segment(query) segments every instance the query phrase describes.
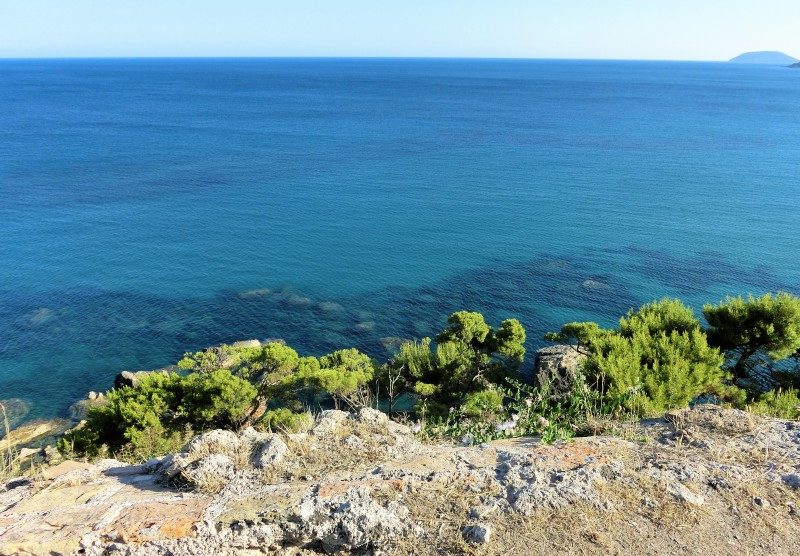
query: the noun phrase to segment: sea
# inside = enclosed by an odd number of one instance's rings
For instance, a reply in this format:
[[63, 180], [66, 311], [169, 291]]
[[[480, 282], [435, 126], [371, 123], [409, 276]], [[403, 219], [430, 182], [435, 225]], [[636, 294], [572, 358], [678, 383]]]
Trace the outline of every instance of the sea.
[[110, 389], [118, 371], [156, 368], [174, 363], [184, 352], [234, 340], [281, 338], [305, 355], [354, 346], [384, 361], [401, 339], [433, 336], [453, 310], [481, 310], [491, 325], [515, 316], [527, 327], [528, 367], [545, 334], [572, 320], [593, 320], [610, 327], [629, 309], [666, 296], [681, 298], [697, 311], [727, 296], [783, 290], [800, 294], [800, 69], [719, 63], [452, 59], [70, 59], [64, 60], [0, 60], [0, 398], [25, 404], [26, 419], [68, 416], [70, 405], [89, 391]]

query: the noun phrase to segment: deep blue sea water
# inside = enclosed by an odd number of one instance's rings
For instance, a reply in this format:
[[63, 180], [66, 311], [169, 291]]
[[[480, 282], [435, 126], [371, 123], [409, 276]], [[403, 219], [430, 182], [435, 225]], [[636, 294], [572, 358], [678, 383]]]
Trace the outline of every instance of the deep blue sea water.
[[680, 296], [697, 308], [731, 294], [800, 289], [800, 211], [800, 70], [707, 63], [592, 62], [588, 61], [211, 59], [207, 60], [0, 60], [0, 399], [22, 398], [32, 405], [29, 417], [65, 415], [69, 404], [91, 390], [107, 389], [119, 370], [157, 367], [176, 361], [183, 352], [234, 339], [280, 337], [307, 354], [355, 345], [382, 359], [392, 338], [433, 335], [451, 311], [462, 309], [482, 310], [492, 322], [515, 315], [528, 327], [530, 350], [542, 344], [541, 335], [568, 320], [591, 319], [610, 325], [627, 309], [662, 296]]

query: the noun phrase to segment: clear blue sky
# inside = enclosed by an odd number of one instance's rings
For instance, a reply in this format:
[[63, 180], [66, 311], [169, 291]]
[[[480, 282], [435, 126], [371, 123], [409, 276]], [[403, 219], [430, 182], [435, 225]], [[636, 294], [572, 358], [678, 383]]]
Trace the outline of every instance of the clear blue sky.
[[0, 0], [0, 57], [145, 56], [429, 56], [663, 59], [724, 60], [749, 50], [780, 50], [800, 58], [800, 0], [329, 0]]

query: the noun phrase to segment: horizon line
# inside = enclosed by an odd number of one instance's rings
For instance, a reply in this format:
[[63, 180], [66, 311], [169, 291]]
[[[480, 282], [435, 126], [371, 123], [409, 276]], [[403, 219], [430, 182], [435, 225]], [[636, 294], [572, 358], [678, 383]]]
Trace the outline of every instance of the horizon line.
[[168, 59], [175, 60], [184, 59], [188, 60], [195, 59], [257, 59], [286, 60], [294, 59], [339, 60], [487, 60], [540, 61], [607, 61], [630, 62], [643, 62], [728, 63], [731, 59], [680, 59], [658, 58], [611, 58], [589, 57], [536, 57], [514, 56], [404, 56], [400, 55], [390, 56], [351, 55], [343, 56], [313, 55], [169, 55], [138, 56], [134, 55], [105, 56], [101, 55], [88, 55], [86, 56], [0, 56], [0, 60], [149, 60]]

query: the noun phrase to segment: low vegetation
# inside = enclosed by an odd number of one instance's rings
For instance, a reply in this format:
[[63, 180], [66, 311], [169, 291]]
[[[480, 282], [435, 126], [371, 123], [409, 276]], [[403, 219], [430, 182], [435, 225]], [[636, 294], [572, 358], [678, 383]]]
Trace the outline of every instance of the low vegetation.
[[176, 450], [190, 434], [215, 428], [234, 429], [252, 425], [261, 430], [291, 432], [306, 430], [312, 422], [308, 409], [319, 405], [339, 408], [380, 407], [393, 414], [399, 407], [409, 420], [419, 420], [423, 437], [452, 438], [472, 443], [512, 435], [540, 435], [546, 441], [594, 432], [602, 420], [654, 416], [699, 399], [711, 399], [763, 414], [800, 419], [800, 400], [796, 389], [800, 381], [800, 298], [784, 293], [756, 298], [730, 298], [702, 309], [708, 328], [679, 300], [664, 298], [623, 315], [616, 328], [606, 329], [593, 322], [568, 323], [546, 339], [569, 344], [585, 356], [567, 391], [545, 381], [530, 386], [519, 379], [525, 356], [526, 331], [517, 319], [509, 319], [492, 328], [480, 313], [462, 311], [452, 314], [438, 336], [403, 342], [392, 359], [381, 364], [355, 349], [343, 349], [320, 357], [304, 356], [280, 341], [259, 345], [225, 345], [185, 355], [177, 364], [179, 372], [152, 372], [133, 385], [109, 391], [102, 402], [89, 409], [86, 421], [65, 435], [58, 444], [62, 452], [91, 456], [107, 453], [135, 461]]

